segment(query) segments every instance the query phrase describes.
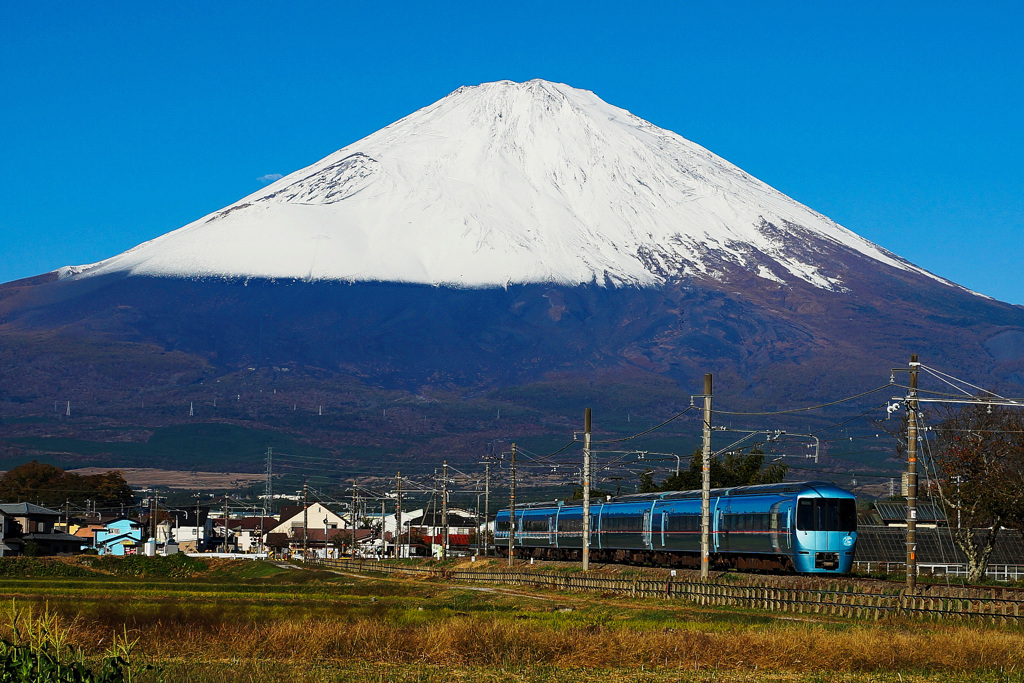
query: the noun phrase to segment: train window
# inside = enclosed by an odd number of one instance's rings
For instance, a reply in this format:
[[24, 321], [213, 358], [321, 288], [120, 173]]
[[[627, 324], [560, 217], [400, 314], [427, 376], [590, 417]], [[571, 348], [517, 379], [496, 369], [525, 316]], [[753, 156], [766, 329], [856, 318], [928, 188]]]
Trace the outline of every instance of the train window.
[[815, 530], [814, 515], [814, 500], [800, 500], [798, 504], [797, 515], [797, 529], [806, 531]]
[[797, 529], [807, 531], [842, 531], [847, 532], [856, 531], [856, 506], [855, 501], [847, 499], [817, 499], [813, 500], [799, 500], [797, 514]]
[[857, 530], [857, 516], [856, 501], [847, 499], [842, 499], [838, 501], [839, 503], [839, 531], [853, 532]]
[[509, 532], [509, 520], [500, 520], [496, 522], [496, 530], [500, 531]]
[[608, 532], [637, 532], [642, 531], [642, 518], [638, 516], [626, 515], [619, 515], [615, 516], [605, 516], [602, 522], [602, 530]]
[[691, 532], [700, 530], [701, 523], [701, 519], [699, 515], [687, 514], [670, 514], [668, 520], [668, 526], [667, 531], [672, 532]]
[[548, 532], [548, 523], [546, 519], [525, 519], [522, 523], [522, 530], [528, 532]]
[[581, 517], [574, 519], [559, 519], [559, 531], [564, 532], [582, 532], [583, 521]]

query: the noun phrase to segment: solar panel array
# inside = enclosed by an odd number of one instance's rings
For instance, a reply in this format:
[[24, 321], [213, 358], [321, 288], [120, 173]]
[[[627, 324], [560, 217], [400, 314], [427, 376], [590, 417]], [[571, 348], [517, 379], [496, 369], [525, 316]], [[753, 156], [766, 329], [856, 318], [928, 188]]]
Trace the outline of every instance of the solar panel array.
[[[856, 562], [884, 562], [897, 563], [906, 561], [906, 532], [905, 528], [881, 527], [859, 527], [855, 556]], [[927, 529], [918, 528], [916, 532], [917, 546], [917, 563], [922, 564], [964, 564], [966, 560], [954, 541], [949, 528]], [[1024, 564], [1024, 538], [1017, 530], [1002, 530], [997, 538], [996, 546], [990, 559], [990, 564]], [[975, 534], [981, 534], [985, 530], [975, 530]]]
[[[873, 506], [884, 523], [903, 522], [907, 517], [907, 506], [905, 502], [876, 502]], [[943, 523], [947, 520], [941, 507], [937, 505], [928, 503], [920, 503], [916, 506], [918, 523]]]

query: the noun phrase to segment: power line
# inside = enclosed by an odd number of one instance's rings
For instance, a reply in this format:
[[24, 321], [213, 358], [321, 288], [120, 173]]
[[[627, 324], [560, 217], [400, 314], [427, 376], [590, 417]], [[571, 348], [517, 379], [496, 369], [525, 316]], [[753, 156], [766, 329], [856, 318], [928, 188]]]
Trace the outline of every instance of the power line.
[[969, 392], [957, 387], [945, 378], [951, 379], [966, 385], [978, 391], [983, 392], [997, 398], [1004, 400], [1010, 400], [991, 391], [983, 389], [966, 381], [923, 364], [919, 366], [925, 371], [948, 384], [954, 388], [970, 396]]
[[741, 416], [766, 416], [788, 414], [817, 410], [857, 399], [891, 387], [894, 384], [890, 382], [874, 389], [852, 396], [827, 403], [814, 406], [786, 410], [765, 412], [744, 412], [715, 410], [714, 413], [719, 414]]
[[600, 440], [592, 440], [590, 444], [604, 444], [619, 443], [625, 441], [631, 440], [658, 430], [692, 410], [696, 409], [696, 406], [691, 405], [679, 413], [669, 418], [663, 422], [649, 429], [631, 436], [616, 439]]

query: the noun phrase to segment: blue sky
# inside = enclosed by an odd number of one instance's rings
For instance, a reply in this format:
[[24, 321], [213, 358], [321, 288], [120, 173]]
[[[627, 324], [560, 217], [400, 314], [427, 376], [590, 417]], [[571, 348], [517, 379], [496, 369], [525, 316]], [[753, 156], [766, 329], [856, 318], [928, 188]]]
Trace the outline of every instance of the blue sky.
[[437, 3], [0, 3], [0, 282], [103, 259], [214, 211], [261, 187], [260, 177], [297, 170], [464, 85], [540, 77], [592, 90], [605, 100], [701, 144], [796, 199], [919, 265], [990, 296], [1024, 305], [1024, 124], [1024, 10], [1019, 3], [643, 2]]

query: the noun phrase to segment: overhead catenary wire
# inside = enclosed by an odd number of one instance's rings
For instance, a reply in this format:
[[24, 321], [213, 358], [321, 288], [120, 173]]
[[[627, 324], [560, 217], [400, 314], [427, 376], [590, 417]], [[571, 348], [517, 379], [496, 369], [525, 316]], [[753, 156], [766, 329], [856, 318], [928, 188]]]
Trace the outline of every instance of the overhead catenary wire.
[[968, 386], [978, 391], [999, 399], [1006, 400], [1016, 401], [1016, 399], [1008, 399], [992, 391], [984, 389], [954, 376], [922, 364], [921, 369], [925, 371], [967, 395], [971, 397], [970, 393], [952, 384], [947, 378]]
[[682, 411], [671, 417], [659, 424], [651, 428], [630, 436], [613, 439], [599, 440], [592, 440], [590, 444], [597, 445], [604, 444], [619, 443], [638, 438], [658, 430], [696, 408], [696, 406], [691, 405]]
[[791, 414], [816, 410], [847, 402], [887, 389], [891, 389], [894, 383], [886, 383], [886, 384], [865, 392], [834, 401], [818, 405], [799, 408], [777, 411], [750, 412], [714, 410], [714, 413], [718, 414], [738, 416], [765, 416]]

